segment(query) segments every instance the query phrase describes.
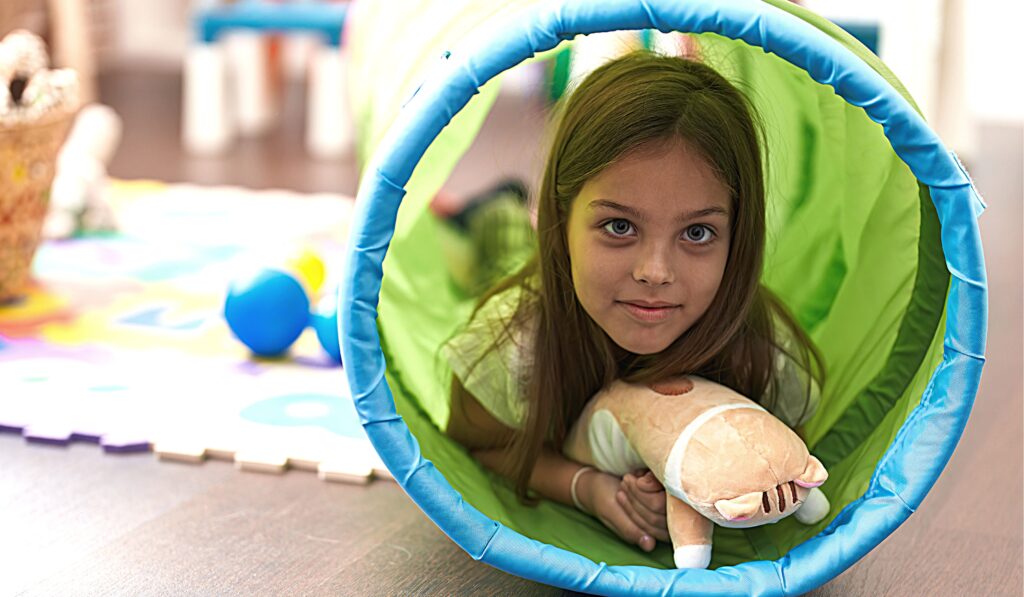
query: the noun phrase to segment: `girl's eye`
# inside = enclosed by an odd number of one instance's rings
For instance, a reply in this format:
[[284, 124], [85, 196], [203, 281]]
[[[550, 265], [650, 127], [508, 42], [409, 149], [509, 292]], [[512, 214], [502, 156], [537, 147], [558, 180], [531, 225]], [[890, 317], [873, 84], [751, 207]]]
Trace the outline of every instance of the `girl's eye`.
[[626, 236], [632, 233], [633, 229], [633, 225], [629, 221], [622, 219], [613, 219], [604, 224], [603, 229], [613, 236], [619, 237]]
[[684, 235], [687, 241], [698, 244], [705, 244], [711, 241], [714, 237], [714, 233], [708, 226], [699, 224], [688, 227], [685, 231]]

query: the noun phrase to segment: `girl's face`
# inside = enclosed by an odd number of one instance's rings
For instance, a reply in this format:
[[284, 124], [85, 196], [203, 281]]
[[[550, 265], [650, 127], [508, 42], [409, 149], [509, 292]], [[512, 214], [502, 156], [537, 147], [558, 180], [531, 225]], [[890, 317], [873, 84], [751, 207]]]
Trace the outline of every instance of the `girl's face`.
[[621, 158], [586, 183], [570, 207], [567, 235], [573, 281], [577, 297], [588, 314], [621, 349], [637, 354], [652, 354], [662, 351], [693, 325], [709, 309], [721, 282], [729, 254], [731, 206], [729, 190], [715, 175], [710, 165], [684, 141], [674, 139], [645, 145]]

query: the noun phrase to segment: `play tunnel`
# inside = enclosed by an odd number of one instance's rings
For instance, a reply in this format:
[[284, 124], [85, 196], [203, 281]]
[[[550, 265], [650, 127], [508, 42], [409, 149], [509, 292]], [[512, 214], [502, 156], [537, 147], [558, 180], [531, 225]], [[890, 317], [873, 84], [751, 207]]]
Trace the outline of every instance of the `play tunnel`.
[[[514, 574], [564, 588], [601, 593], [798, 594], [828, 582], [878, 544], [916, 509], [945, 466], [965, 426], [984, 363], [987, 298], [985, 270], [976, 220], [984, 206], [964, 169], [926, 124], [905, 89], [876, 57], [836, 25], [782, 0], [632, 0], [535, 2], [405, 1], [398, 4], [363, 2], [352, 11], [348, 32], [355, 116], [364, 163], [342, 292], [343, 349], [351, 390], [366, 431], [396, 479], [427, 515], [472, 557]], [[446, 268], [439, 222], [427, 207], [480, 127], [497, 93], [501, 73], [525, 60], [542, 60], [560, 53], [575, 36], [613, 30], [680, 32], [691, 35], [702, 59], [744, 90], [762, 116], [767, 134], [768, 230], [764, 282], [783, 300], [822, 352], [828, 373], [821, 406], [806, 427], [807, 444], [831, 471], [823, 488], [833, 507], [827, 519], [810, 528], [790, 519], [756, 529], [716, 529], [710, 570], [674, 570], [669, 545], [648, 554], [620, 541], [592, 517], [556, 503], [520, 506], [510, 485], [490, 474], [439, 430], [446, 424], [450, 376], [437, 350], [469, 317], [474, 299], [459, 292]]]

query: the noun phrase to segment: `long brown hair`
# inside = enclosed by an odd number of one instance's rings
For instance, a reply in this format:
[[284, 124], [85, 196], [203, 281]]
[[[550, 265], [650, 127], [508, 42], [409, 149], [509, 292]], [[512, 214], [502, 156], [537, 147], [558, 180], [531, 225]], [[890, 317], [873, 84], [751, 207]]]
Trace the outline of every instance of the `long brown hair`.
[[[480, 300], [480, 305], [496, 294], [517, 286], [524, 290], [515, 315], [506, 327], [510, 330], [532, 319], [536, 324], [533, 364], [526, 390], [528, 418], [512, 440], [514, 479], [518, 496], [527, 502], [527, 482], [543, 445], [549, 440], [558, 451], [589, 398], [616, 378], [645, 384], [679, 374], [697, 374], [725, 385], [759, 402], [775, 382], [776, 323], [781, 322], [794, 340], [793, 360], [820, 380], [822, 366], [811, 342], [773, 294], [760, 283], [765, 239], [765, 191], [761, 150], [763, 136], [754, 111], [745, 96], [714, 70], [693, 60], [636, 52], [603, 65], [586, 78], [564, 103], [538, 194], [538, 253], [522, 270], [499, 283]], [[727, 264], [718, 292], [705, 314], [663, 351], [657, 354], [620, 356], [611, 338], [584, 312], [573, 287], [567, 238], [570, 205], [586, 182], [626, 154], [646, 144], [680, 137], [701, 154], [731, 193], [731, 239]]]

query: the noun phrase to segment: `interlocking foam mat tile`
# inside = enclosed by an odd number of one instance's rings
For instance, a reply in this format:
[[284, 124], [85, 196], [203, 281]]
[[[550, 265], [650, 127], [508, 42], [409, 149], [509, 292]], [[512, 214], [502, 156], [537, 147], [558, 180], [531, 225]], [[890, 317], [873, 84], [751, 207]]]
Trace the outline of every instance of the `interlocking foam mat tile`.
[[155, 450], [162, 458], [199, 461], [207, 457], [233, 459], [240, 468], [274, 472], [290, 467], [315, 470], [325, 479], [358, 482], [386, 473], [360, 426], [342, 369], [329, 359], [308, 328], [283, 359], [256, 359], [232, 335], [223, 317], [223, 303], [231, 278], [254, 267], [282, 261], [289, 252], [311, 247], [325, 262], [328, 279], [324, 292], [334, 288], [330, 280], [338, 277], [353, 200], [345, 196], [139, 182], [115, 182], [110, 193], [120, 232], [43, 243], [34, 261], [34, 283], [22, 300], [0, 306], [0, 431], [20, 433], [29, 441], [63, 444], [73, 441], [95, 441], [107, 452]]

